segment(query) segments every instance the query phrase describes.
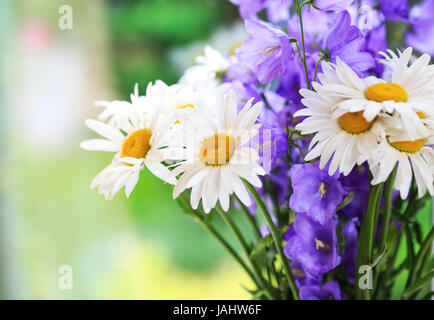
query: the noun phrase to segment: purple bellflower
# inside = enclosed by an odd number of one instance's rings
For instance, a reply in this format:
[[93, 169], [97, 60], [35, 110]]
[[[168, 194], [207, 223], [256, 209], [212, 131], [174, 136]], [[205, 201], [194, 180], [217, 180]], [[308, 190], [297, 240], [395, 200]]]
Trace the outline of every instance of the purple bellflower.
[[355, 221], [348, 221], [342, 230], [343, 236], [344, 242], [345, 240], [345, 245], [342, 251], [342, 261], [345, 272], [350, 282], [350, 283], [354, 283], [355, 278], [356, 260], [358, 244], [358, 233]]
[[354, 70], [358, 75], [362, 75], [368, 70], [375, 66], [375, 61], [371, 54], [366, 51], [366, 40], [360, 31], [356, 26], [351, 25], [351, 17], [347, 11], [342, 11], [332, 18], [329, 24], [329, 31], [323, 43], [323, 49], [327, 48], [332, 62], [336, 63], [336, 57], [338, 57]]
[[378, 0], [378, 3], [380, 7], [380, 9], [388, 21], [389, 20], [396, 21], [407, 22], [409, 18], [409, 15], [408, 0]]
[[329, 176], [327, 170], [322, 170], [317, 166], [309, 163], [303, 165], [297, 164], [292, 167], [290, 172], [292, 183], [292, 187], [294, 191], [290, 199], [289, 205], [291, 209], [297, 212], [303, 212], [317, 222], [323, 225], [328, 223], [332, 218], [336, 209], [343, 200], [347, 193], [342, 186], [337, 173], [333, 176]]
[[322, 225], [319, 224], [303, 213], [296, 213], [295, 219], [288, 232], [289, 238], [284, 248], [285, 255], [293, 261], [298, 262], [302, 265], [305, 271], [312, 277], [317, 278], [339, 265], [341, 259], [338, 254], [337, 247], [336, 224], [334, 219], [330, 219], [326, 224]]
[[300, 288], [300, 299], [303, 300], [341, 300], [340, 288], [336, 281], [330, 281], [320, 286], [305, 286]]
[[256, 71], [257, 77], [260, 83], [264, 84], [268, 83], [283, 72], [288, 61], [292, 53], [292, 49], [290, 44], [288, 35], [282, 31], [275, 28], [269, 24], [255, 19], [247, 19], [245, 22], [245, 26], [249, 36], [243, 43], [241, 47], [237, 48], [235, 51], [238, 57], [254, 66]]
[[333, 11], [331, 10], [338, 11], [344, 10], [347, 8], [355, 1], [353, 0], [315, 0], [313, 5], [322, 10], [329, 11]]
[[427, 53], [434, 57], [434, 26], [432, 13], [434, 12], [434, 0], [426, 0], [412, 7], [410, 14], [410, 18], [411, 30], [406, 36], [407, 44], [411, 46], [420, 52]]

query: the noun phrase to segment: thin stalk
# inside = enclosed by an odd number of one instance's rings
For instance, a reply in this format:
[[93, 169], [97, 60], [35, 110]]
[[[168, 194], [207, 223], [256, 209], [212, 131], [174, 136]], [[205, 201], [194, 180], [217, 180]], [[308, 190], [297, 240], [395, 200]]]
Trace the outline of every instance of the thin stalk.
[[267, 209], [263, 201], [259, 195], [256, 190], [251, 184], [244, 180], [245, 184], [254, 198], [263, 215], [266, 220], [272, 236], [275, 246], [277, 252], [280, 258], [287, 279], [291, 289], [293, 296], [295, 300], [299, 300], [299, 297], [295, 281], [289, 268], [286, 257], [285, 257], [278, 232], [270, 214]]
[[194, 215], [196, 219], [195, 220], [200, 224], [218, 241], [235, 260], [242, 267], [252, 280], [258, 288], [261, 288], [253, 273], [239, 255], [230, 245], [219, 233], [213, 226], [205, 222], [199, 215], [196, 210], [192, 209], [189, 203], [181, 196], [178, 199], [184, 207], [189, 208]]
[[[371, 189], [367, 209], [363, 221], [360, 234], [358, 245], [358, 249], [356, 263], [356, 271], [355, 294], [358, 299], [361, 299], [362, 293], [358, 283], [359, 281], [360, 275], [358, 271], [361, 265], [369, 265], [370, 263], [372, 251], [374, 234], [374, 229], [377, 205], [380, 198], [382, 188], [382, 184], [371, 186]], [[369, 289], [363, 290], [363, 299], [369, 299], [370, 297]]]
[[306, 52], [305, 45], [304, 32], [302, 16], [302, 10], [303, 6], [308, 2], [304, 2], [300, 4], [298, 0], [297, 1], [297, 14], [299, 18], [302, 47], [303, 56], [302, 61], [304, 68], [306, 80], [307, 88], [311, 90], [309, 78], [306, 61]]
[[318, 68], [321, 61], [325, 59], [326, 58], [324, 55], [320, 57], [317, 62], [315, 66], [314, 77], [314, 81], [316, 81], [317, 77]]
[[200, 218], [197, 218], [198, 222], [220, 243], [228, 252], [239, 264], [245, 271], [253, 281], [258, 288], [260, 288], [261, 287], [255, 277], [253, 273], [241, 258], [238, 254], [229, 244], [218, 232], [214, 227], [210, 225], [205, 222]]
[[264, 279], [260, 271], [255, 262], [251, 259], [250, 254], [250, 250], [243, 236], [238, 228], [231, 218], [218, 206], [216, 206], [215, 209], [220, 216], [230, 229], [239, 243], [242, 249], [250, 263], [253, 269], [253, 273], [263, 289], [264, 289], [265, 293], [269, 299], [275, 299], [274, 288], [266, 281]]
[[250, 213], [248, 209], [241, 201], [236, 195], [235, 197], [240, 206], [241, 210], [251, 226], [257, 238], [260, 239], [262, 238], [259, 228], [254, 218]]
[[387, 180], [385, 185], [384, 200], [384, 211], [383, 220], [380, 238], [380, 244], [379, 246], [380, 250], [383, 248], [386, 243], [388, 235], [389, 227], [389, 222], [391, 215], [392, 201], [392, 197], [394, 182], [396, 174], [396, 168], [395, 168]]

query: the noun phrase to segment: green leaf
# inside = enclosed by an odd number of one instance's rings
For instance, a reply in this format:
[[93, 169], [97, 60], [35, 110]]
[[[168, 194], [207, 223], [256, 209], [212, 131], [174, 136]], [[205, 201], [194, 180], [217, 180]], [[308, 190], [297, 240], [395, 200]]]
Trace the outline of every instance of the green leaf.
[[347, 195], [343, 201], [338, 207], [336, 211], [338, 211], [344, 208], [345, 207], [354, 199], [354, 195], [355, 195], [353, 191], [350, 191], [348, 195]]
[[380, 268], [381, 268], [383, 264], [387, 261], [388, 254], [388, 250], [387, 245], [385, 245], [382, 252], [376, 257], [372, 265], [372, 268], [375, 268], [377, 265], [379, 269]]
[[405, 298], [409, 297], [411, 295], [417, 291], [422, 288], [429, 283], [433, 279], [434, 275], [434, 269], [429, 272], [416, 281], [404, 291], [403, 296]]

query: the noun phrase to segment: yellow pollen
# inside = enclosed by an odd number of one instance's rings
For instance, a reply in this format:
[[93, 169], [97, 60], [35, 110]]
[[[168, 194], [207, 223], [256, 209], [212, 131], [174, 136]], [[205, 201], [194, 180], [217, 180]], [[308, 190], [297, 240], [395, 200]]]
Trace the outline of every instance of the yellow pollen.
[[276, 46], [270, 46], [265, 48], [264, 48], [263, 52], [264, 56], [267, 56], [272, 55], [276, 52], [277, 48]]
[[258, 146], [258, 150], [260, 151], [264, 151], [262, 150], [266, 147], [271, 147], [275, 144], [274, 143], [273, 141], [269, 141], [263, 144], [259, 145]]
[[229, 160], [232, 153], [235, 147], [233, 138], [226, 134], [222, 133], [218, 133], [208, 138], [202, 143], [199, 155], [202, 163], [213, 166], [226, 164]]
[[365, 95], [366, 98], [372, 101], [381, 102], [385, 101], [406, 102], [407, 100], [407, 94], [405, 90], [400, 85], [392, 83], [378, 83], [371, 86], [366, 90]]
[[305, 278], [305, 273], [302, 269], [296, 268], [292, 268], [291, 270], [294, 277], [299, 278]]
[[325, 242], [322, 241], [315, 238], [315, 242], [316, 250], [327, 251], [329, 251], [331, 249], [330, 245]]
[[338, 123], [341, 128], [345, 131], [351, 134], [359, 134], [364, 132], [370, 129], [372, 125], [373, 121], [370, 122], [365, 119], [363, 115], [363, 111], [359, 111], [357, 112], [349, 112], [344, 114], [338, 118]]
[[425, 143], [425, 139], [416, 139], [418, 140], [408, 141], [403, 141], [389, 142], [392, 146], [400, 151], [408, 153], [412, 153], [417, 152], [423, 147]]
[[326, 193], [327, 192], [327, 188], [328, 188], [326, 184], [322, 182], [319, 185], [318, 191], [320, 194], [320, 199], [322, 199]]
[[144, 158], [149, 150], [150, 146], [150, 141], [152, 134], [150, 130], [146, 129], [140, 129], [133, 132], [127, 137], [123, 143], [121, 151], [121, 157], [132, 157], [138, 159]]

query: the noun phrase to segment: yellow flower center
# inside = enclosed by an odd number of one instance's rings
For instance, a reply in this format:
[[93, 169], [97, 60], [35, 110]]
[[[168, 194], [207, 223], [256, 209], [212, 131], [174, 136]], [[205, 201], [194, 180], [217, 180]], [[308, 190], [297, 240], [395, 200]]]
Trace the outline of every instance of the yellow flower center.
[[389, 142], [392, 146], [400, 151], [408, 153], [412, 153], [417, 152], [423, 147], [425, 143], [425, 139], [416, 139], [418, 140], [408, 141], [403, 141]]
[[371, 86], [366, 90], [365, 95], [366, 98], [372, 101], [381, 102], [385, 101], [406, 102], [407, 100], [407, 94], [405, 90], [400, 85], [392, 83], [378, 83]]
[[192, 104], [188, 104], [181, 106], [176, 109], [181, 109], [190, 108], [194, 109], [194, 105]]
[[423, 112], [416, 112], [416, 113], [420, 119], [426, 119], [427, 117], [425, 113]]
[[[192, 104], [187, 104], [182, 106], [181, 106], [177, 108], [179, 110], [187, 108], [191, 108], [194, 109], [194, 105]], [[176, 124], [180, 124], [180, 122], [181, 121], [177, 120], [173, 123]]]
[[202, 163], [213, 166], [226, 164], [229, 160], [232, 153], [235, 147], [233, 138], [226, 134], [222, 133], [218, 133], [208, 138], [202, 143], [199, 156]]
[[331, 248], [329, 244], [323, 241], [319, 240], [315, 238], [315, 242], [316, 250], [320, 250], [325, 252], [330, 250]]
[[145, 157], [150, 148], [150, 141], [152, 134], [150, 130], [146, 129], [140, 129], [133, 132], [127, 137], [123, 143], [121, 151], [121, 157], [130, 157], [140, 159]]
[[357, 112], [349, 112], [344, 114], [338, 118], [338, 123], [341, 128], [345, 131], [351, 134], [359, 134], [364, 132], [370, 129], [372, 125], [373, 121], [370, 122], [365, 119], [363, 115], [363, 111], [359, 111]]
[[326, 193], [328, 188], [328, 186], [323, 182], [322, 181], [319, 185], [318, 191], [320, 194], [320, 199], [322, 199]]

